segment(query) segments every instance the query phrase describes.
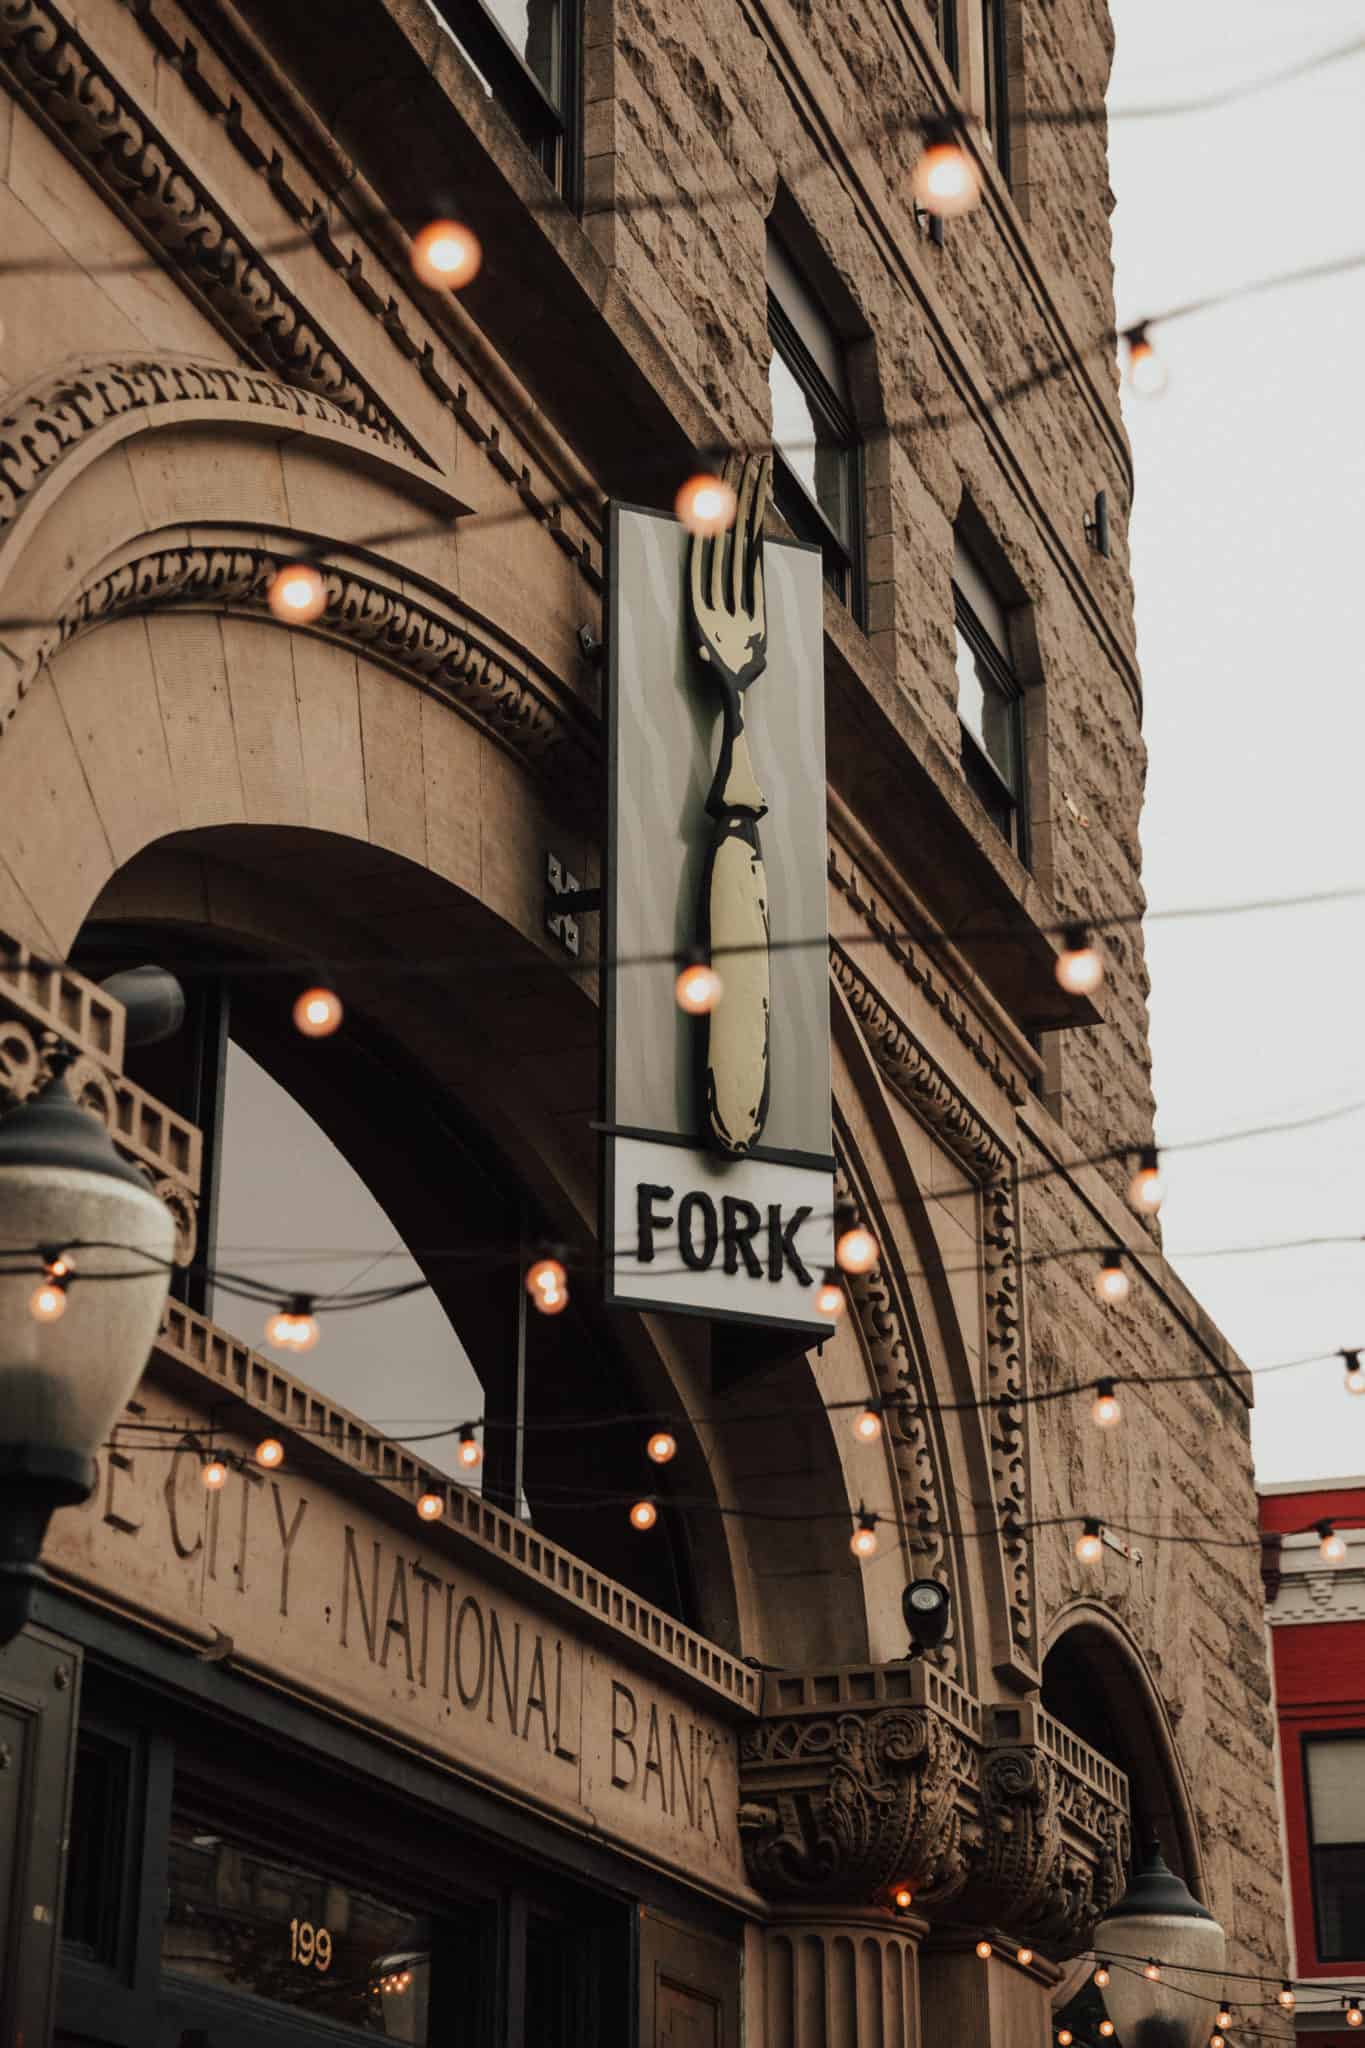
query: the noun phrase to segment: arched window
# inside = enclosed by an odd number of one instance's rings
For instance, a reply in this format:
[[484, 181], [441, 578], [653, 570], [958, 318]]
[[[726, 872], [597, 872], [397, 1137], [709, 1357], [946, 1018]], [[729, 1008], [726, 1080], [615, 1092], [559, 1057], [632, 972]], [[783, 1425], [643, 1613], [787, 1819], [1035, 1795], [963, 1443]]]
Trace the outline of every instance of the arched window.
[[[174, 1285], [182, 1299], [425, 1461], [534, 1523], [543, 1534], [682, 1619], [694, 1612], [679, 1523], [667, 1511], [668, 1475], [646, 1461], [643, 1404], [605, 1323], [591, 1271], [574, 1280], [568, 1310], [550, 1319], [530, 1307], [522, 1279], [532, 1248], [556, 1234], [461, 1107], [438, 1091], [408, 1053], [350, 1004], [342, 1031], [307, 1040], [291, 1024], [299, 974], [165, 928], [87, 926], [72, 961], [93, 978], [147, 959], [171, 968], [187, 990], [187, 1021], [171, 1040], [128, 1052], [128, 1075], [201, 1128], [204, 1140], [198, 1260]], [[241, 1277], [287, 1296], [412, 1286], [402, 1299], [320, 1313], [321, 1341], [306, 1354], [270, 1353], [263, 1330], [270, 1308], [243, 1297]], [[627, 1521], [630, 1498], [646, 1491], [664, 1504], [657, 1527], [642, 1538]], [[458, 1426], [478, 1420], [484, 1465], [472, 1476], [457, 1464]]]

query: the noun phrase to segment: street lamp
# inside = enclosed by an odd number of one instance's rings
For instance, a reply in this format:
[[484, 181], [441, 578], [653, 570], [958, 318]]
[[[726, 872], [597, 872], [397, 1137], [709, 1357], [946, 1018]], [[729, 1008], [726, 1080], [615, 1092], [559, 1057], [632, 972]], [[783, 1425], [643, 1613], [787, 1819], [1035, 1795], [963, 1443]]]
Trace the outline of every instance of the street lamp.
[[40, 1091], [0, 1120], [0, 1647], [20, 1633], [44, 1576], [39, 1557], [52, 1512], [87, 1499], [95, 1483], [94, 1458], [138, 1382], [157, 1331], [168, 1289], [175, 1231], [172, 1215], [136, 1170], [121, 1159], [101, 1123], [72, 1100], [64, 1076], [75, 1052], [64, 1045], [49, 1059], [49, 1079]]
[[1125, 2048], [1206, 2048], [1218, 2008], [1226, 1945], [1225, 1931], [1166, 1865], [1155, 1842], [1146, 1863], [1131, 1880], [1123, 1897], [1094, 1931], [1094, 1950], [1110, 1969], [1103, 1995], [1106, 2009]]

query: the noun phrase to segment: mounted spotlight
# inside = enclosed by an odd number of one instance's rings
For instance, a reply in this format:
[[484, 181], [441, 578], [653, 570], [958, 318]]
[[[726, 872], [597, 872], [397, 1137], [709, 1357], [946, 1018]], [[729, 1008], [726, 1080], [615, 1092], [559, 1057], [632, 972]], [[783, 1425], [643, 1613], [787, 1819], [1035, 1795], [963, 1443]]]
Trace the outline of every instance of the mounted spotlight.
[[951, 1619], [951, 1596], [947, 1586], [935, 1580], [918, 1579], [905, 1586], [902, 1595], [902, 1612], [911, 1636], [909, 1655], [912, 1659], [939, 1647], [945, 1639]]

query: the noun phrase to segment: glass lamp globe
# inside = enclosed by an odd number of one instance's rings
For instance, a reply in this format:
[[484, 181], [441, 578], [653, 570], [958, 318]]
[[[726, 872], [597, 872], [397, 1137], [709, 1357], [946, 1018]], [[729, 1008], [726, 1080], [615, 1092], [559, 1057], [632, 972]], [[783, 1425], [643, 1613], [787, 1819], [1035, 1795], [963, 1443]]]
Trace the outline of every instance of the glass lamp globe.
[[[52, 1077], [39, 1092], [0, 1120], [0, 1644], [13, 1639], [28, 1617], [33, 1593], [44, 1577], [38, 1559], [52, 1512], [85, 1499], [95, 1483], [95, 1455], [136, 1387], [158, 1330], [168, 1288], [175, 1233], [172, 1216], [138, 1172], [122, 1160], [100, 1122], [72, 1100], [63, 1075], [70, 1056], [65, 1049], [52, 1062]], [[30, 1311], [36, 1246], [79, 1247], [64, 1314], [42, 1320]]]
[[[1125, 2048], [1207, 2048], [1219, 2007], [1226, 1946], [1224, 1930], [1165, 1863], [1155, 1844], [1144, 1866], [1134, 1875], [1123, 1897], [1094, 1931], [1094, 1948], [1108, 1960], [1131, 1959], [1133, 1967], [1112, 1970], [1103, 1994], [1105, 2007]], [[1160, 1974], [1152, 1979], [1143, 1974], [1147, 1961], [1160, 1958]]]

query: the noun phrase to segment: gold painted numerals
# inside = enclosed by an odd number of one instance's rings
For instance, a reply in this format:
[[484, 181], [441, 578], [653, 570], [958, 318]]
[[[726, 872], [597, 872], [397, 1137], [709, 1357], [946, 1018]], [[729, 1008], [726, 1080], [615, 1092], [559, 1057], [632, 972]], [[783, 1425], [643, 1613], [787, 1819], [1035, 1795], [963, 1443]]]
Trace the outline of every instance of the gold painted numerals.
[[290, 1919], [290, 1960], [303, 1968], [312, 1967], [324, 1972], [330, 1968], [333, 1950], [331, 1933], [326, 1927], [314, 1927], [312, 1922]]

